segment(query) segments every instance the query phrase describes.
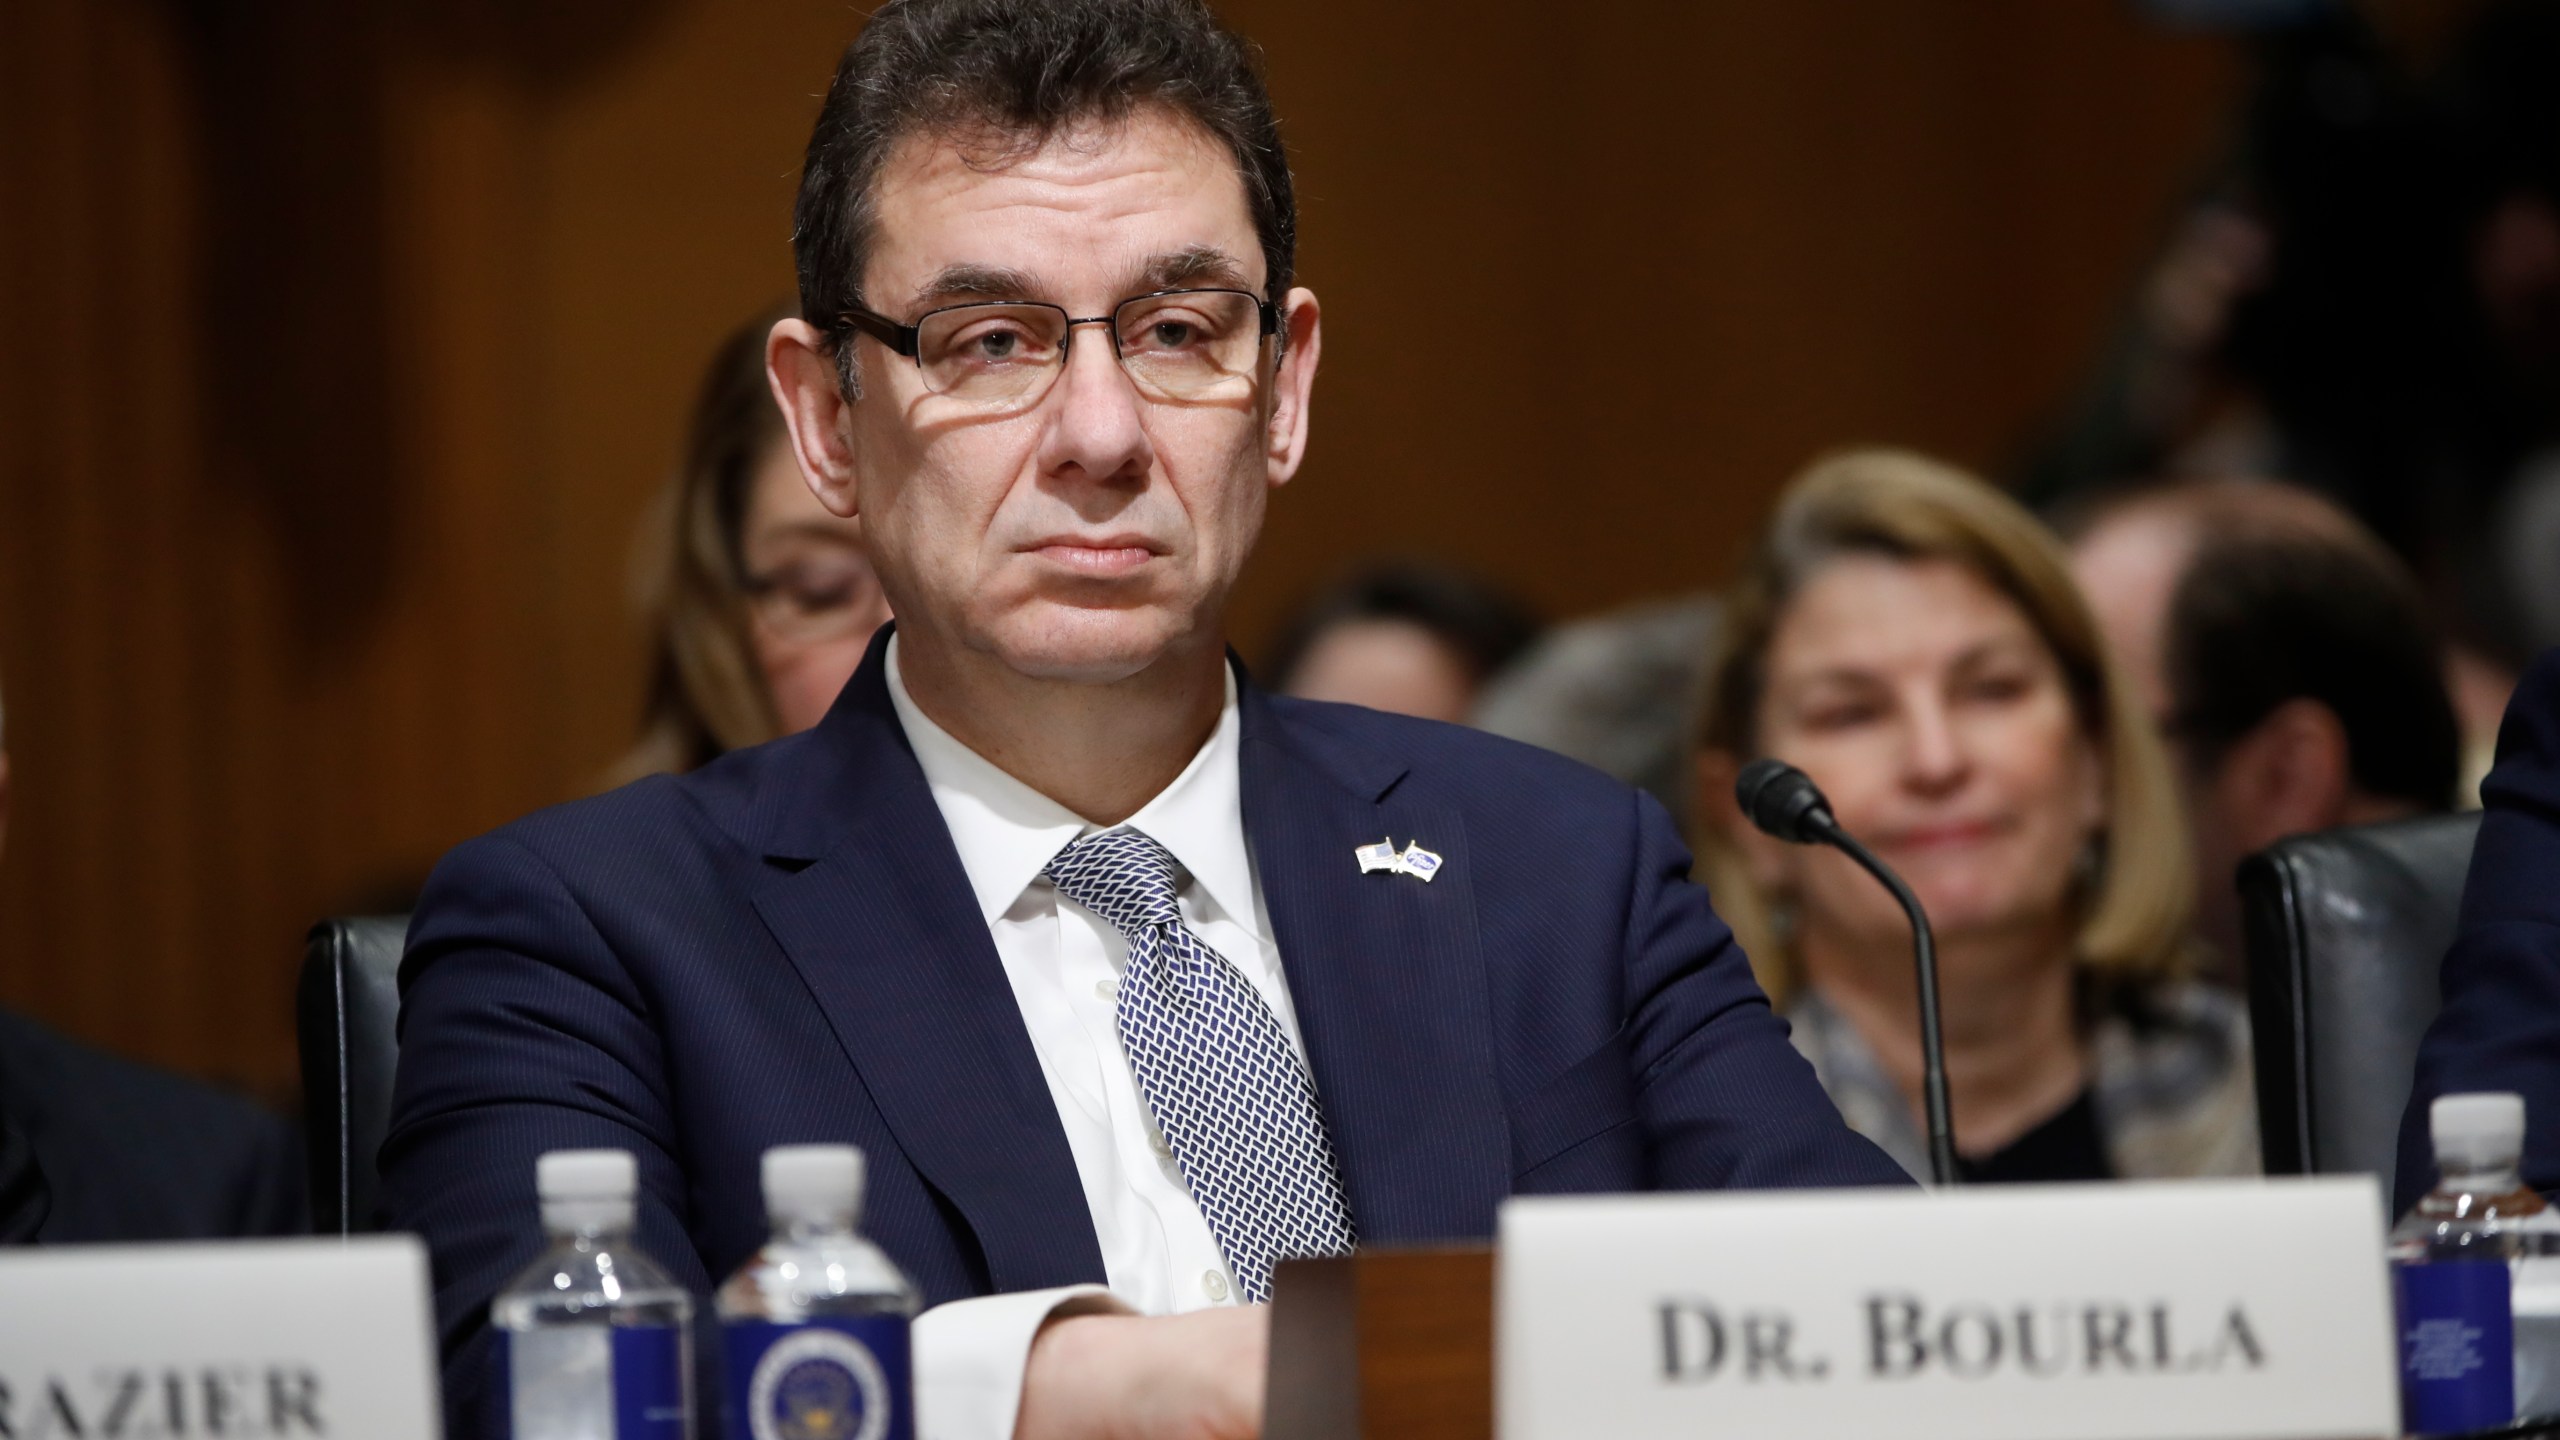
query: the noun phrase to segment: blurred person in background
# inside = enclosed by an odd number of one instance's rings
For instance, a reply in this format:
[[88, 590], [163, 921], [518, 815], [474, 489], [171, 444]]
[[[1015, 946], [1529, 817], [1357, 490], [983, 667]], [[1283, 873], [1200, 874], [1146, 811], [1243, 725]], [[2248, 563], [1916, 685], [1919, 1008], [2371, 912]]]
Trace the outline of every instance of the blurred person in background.
[[[0, 1009], [0, 1243], [94, 1243], [280, 1236], [308, 1231], [308, 1199], [301, 1148], [287, 1120], [242, 1097], [80, 1044], [29, 1018]], [[0, 749], [0, 838], [5, 838], [10, 774], [6, 749]]]
[[1802, 767], [1825, 792], [1840, 823], [1898, 871], [1921, 899], [1936, 928], [1959, 1170], [1972, 1181], [2042, 1181], [2250, 1174], [2258, 1165], [2246, 1014], [2234, 996], [2183, 979], [2191, 872], [2166, 764], [2148, 717], [2112, 664], [2058, 542], [2023, 509], [1976, 478], [1907, 452], [1857, 451], [1823, 460], [1791, 484], [1730, 602], [1699, 726], [1697, 831], [1703, 876], [1844, 1117], [1918, 1175], [1925, 1173], [1916, 987], [1906, 918], [1885, 890], [1836, 850], [1782, 844], [1749, 827], [1730, 796], [1739, 765], [1765, 755]]
[[2338, 502], [2401, 554], [2443, 623], [2454, 650], [2455, 701], [2467, 734], [2485, 751], [2523, 658], [2560, 639], [2560, 0], [2499, 0], [2475, 8], [2435, 64], [2419, 64], [2418, 46], [2388, 44], [2369, 5], [2300, 6], [2246, 38], [2254, 77], [2240, 108], [2228, 156], [2176, 225], [2079, 405], [2029, 467], [2026, 494], [2044, 507], [2153, 475], [2270, 475], [2307, 486]]
[[2073, 568], [2112, 648], [2165, 737], [2184, 796], [2197, 872], [2200, 932], [2216, 975], [2237, 983], [2242, 955], [2235, 871], [2241, 859], [2288, 835], [2438, 812], [2453, 804], [2462, 765], [2460, 734], [2446, 682], [2444, 646], [2414, 578], [2380, 540], [2329, 501], [2293, 486], [2212, 480], [2135, 492], [2097, 510], [2073, 541]]
[[1693, 594], [1629, 606], [1554, 626], [1483, 686], [1471, 722], [1488, 732], [1554, 750], [1645, 791], [1685, 824], [1695, 787], [1690, 762], [1699, 690], [1719, 633], [1720, 603], [1712, 594]]
[[802, 480], [764, 369], [764, 342], [774, 322], [793, 312], [778, 309], [756, 317], [723, 339], [700, 386], [681, 464], [646, 523], [643, 600], [653, 647], [647, 715], [642, 739], [615, 769], [616, 783], [652, 773], [688, 771], [725, 752], [814, 727], [856, 669], [874, 632], [889, 618], [888, 604], [865, 550], [859, 520], [827, 512]]
[[1280, 693], [1453, 723], [1467, 723], [1482, 687], [1536, 639], [1539, 624], [1524, 603], [1489, 580], [1449, 567], [1404, 561], [1367, 565], [1312, 597], [1283, 628], [1270, 653], [1271, 685]]

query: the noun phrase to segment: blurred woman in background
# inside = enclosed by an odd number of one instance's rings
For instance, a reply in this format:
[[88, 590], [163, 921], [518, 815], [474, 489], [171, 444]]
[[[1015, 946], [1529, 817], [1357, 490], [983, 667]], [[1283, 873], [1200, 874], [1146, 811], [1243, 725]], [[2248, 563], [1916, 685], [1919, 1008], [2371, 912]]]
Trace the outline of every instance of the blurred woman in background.
[[1392, 560], [1367, 563], [1307, 600], [1285, 624], [1269, 651], [1269, 685], [1280, 693], [1462, 724], [1469, 722], [1481, 687], [1536, 640], [1540, 626], [1527, 605], [1496, 583], [1466, 571], [1432, 563]]
[[617, 782], [656, 772], [690, 770], [725, 752], [815, 726], [857, 667], [873, 634], [889, 617], [887, 602], [865, 552], [859, 522], [828, 513], [804, 482], [766, 381], [763, 345], [781, 310], [757, 317], [725, 338], [715, 354], [695, 404], [682, 463], [651, 515], [644, 536], [641, 603], [654, 648], [643, 738], [615, 769]]
[[1759, 755], [1799, 765], [1826, 791], [1840, 825], [1869, 844], [1918, 894], [1937, 936], [1959, 1169], [1976, 1181], [2033, 1181], [2254, 1173], [2258, 1161], [2245, 1012], [2235, 998], [2184, 979], [2191, 885], [2183, 831], [2158, 740], [2109, 659], [2057, 541], [2019, 506], [1972, 477], [1912, 454], [1865, 450], [1821, 461], [1789, 487], [1732, 600], [1702, 713], [1698, 762], [1701, 872], [1844, 1117], [1918, 1175], [1925, 1174], [1916, 984], [1905, 917], [1884, 890], [1835, 850], [1787, 845], [1752, 831], [1730, 797], [1735, 770]]

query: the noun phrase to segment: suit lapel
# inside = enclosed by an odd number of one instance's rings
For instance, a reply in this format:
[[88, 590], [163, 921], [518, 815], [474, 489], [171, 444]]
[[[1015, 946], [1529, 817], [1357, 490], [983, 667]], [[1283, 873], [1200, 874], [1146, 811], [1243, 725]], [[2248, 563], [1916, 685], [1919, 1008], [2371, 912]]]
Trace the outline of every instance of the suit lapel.
[[886, 632], [803, 752], [803, 762], [770, 781], [758, 807], [774, 874], [756, 898], [757, 909], [804, 979], [908, 1161], [965, 1216], [986, 1259], [991, 1285], [1000, 1292], [1106, 1279], [1075, 1163], [1011, 989], [944, 822], [888, 702], [883, 664]]
[[[1314, 1075], [1363, 1244], [1490, 1235], [1497, 1202], [1508, 1192], [1510, 1147], [1502, 1097], [1493, 1067], [1492, 1024], [1464, 829], [1456, 810], [1400, 796], [1401, 766], [1285, 718], [1266, 697], [1246, 686], [1242, 780], [1245, 825]], [[1361, 871], [1354, 849], [1383, 839], [1434, 849], [1446, 862], [1433, 880]]]

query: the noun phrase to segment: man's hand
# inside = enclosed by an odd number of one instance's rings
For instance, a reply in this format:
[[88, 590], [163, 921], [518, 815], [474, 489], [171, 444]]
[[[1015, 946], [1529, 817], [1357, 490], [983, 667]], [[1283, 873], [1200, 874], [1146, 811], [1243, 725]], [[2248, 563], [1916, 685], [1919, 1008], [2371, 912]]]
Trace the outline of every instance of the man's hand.
[[1263, 1417], [1269, 1329], [1267, 1306], [1216, 1308], [1168, 1318], [1087, 1314], [1052, 1321], [1039, 1332], [1028, 1355], [1015, 1440], [1259, 1440]]

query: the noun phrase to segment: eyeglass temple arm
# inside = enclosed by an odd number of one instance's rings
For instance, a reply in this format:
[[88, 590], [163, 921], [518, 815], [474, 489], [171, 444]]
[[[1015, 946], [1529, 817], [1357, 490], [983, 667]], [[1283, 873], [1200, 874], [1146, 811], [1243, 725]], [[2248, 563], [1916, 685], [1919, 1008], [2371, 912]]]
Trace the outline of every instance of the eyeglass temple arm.
[[902, 357], [914, 359], [918, 353], [919, 327], [901, 324], [885, 316], [861, 307], [846, 310], [839, 318], [842, 322], [876, 339]]

